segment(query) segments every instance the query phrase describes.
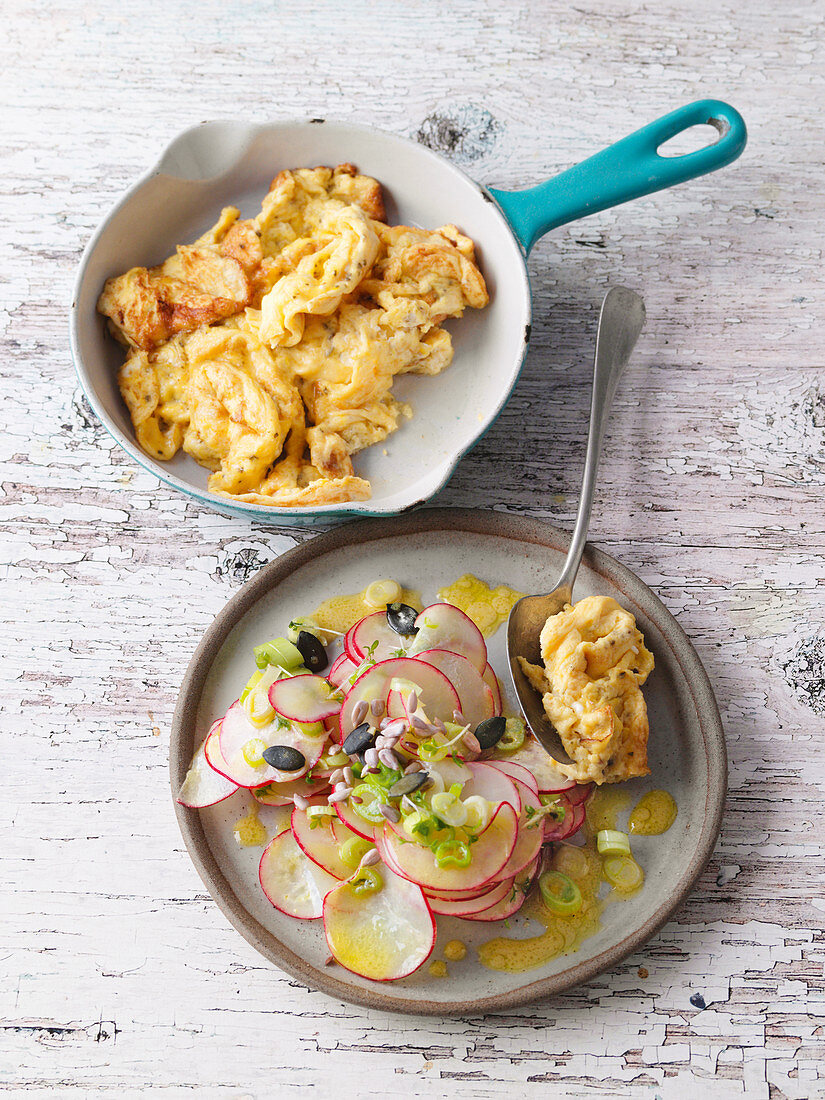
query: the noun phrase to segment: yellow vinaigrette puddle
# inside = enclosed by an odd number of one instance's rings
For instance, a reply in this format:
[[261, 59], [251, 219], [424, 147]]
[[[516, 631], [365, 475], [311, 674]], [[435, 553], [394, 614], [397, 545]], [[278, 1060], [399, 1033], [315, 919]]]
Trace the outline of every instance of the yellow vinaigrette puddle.
[[[561, 955], [573, 953], [599, 929], [601, 914], [608, 903], [625, 900], [640, 890], [643, 883], [629, 892], [613, 887], [601, 897], [604, 878], [602, 860], [596, 849], [596, 834], [603, 829], [616, 829], [618, 814], [630, 806], [632, 799], [627, 792], [602, 786], [595, 793], [587, 809], [586, 842], [582, 847], [562, 842], [557, 845], [547, 869], [561, 872], [573, 880], [582, 892], [582, 906], [576, 914], [556, 915], [546, 907], [538, 890], [534, 889], [519, 913], [544, 925], [544, 933], [523, 939], [500, 936], [487, 941], [478, 948], [479, 960], [489, 969], [517, 973], [538, 967]], [[655, 822], [657, 835], [669, 828], [676, 816], [676, 803], [666, 791], [652, 791], [643, 797], [631, 814], [631, 823], [636, 813], [643, 827], [630, 831], [643, 832], [645, 822]]]
[[640, 835], [659, 835], [667, 831], [673, 823], [678, 813], [676, 802], [668, 792], [660, 790], [654, 790], [643, 796], [631, 813], [628, 824], [628, 833]]
[[242, 847], [248, 847], [265, 845], [268, 841], [269, 837], [268, 831], [259, 818], [257, 805], [253, 805], [247, 815], [236, 821], [233, 830], [236, 841]]
[[[368, 603], [365, 598], [368, 586], [359, 593], [331, 597], [320, 604], [310, 617], [323, 629], [344, 633], [363, 618], [385, 608]], [[399, 600], [419, 611], [423, 609], [420, 592], [402, 587]]]
[[[474, 622], [485, 637], [490, 637], [507, 618], [513, 606], [524, 594], [504, 584], [492, 588], [469, 572], [450, 584], [438, 589], [437, 599], [457, 607]], [[311, 616], [320, 627], [332, 631], [344, 632], [365, 616], [384, 608], [374, 606], [365, 599], [368, 586], [358, 593], [332, 597], [321, 603]], [[419, 591], [401, 587], [400, 601], [420, 611], [423, 606]]]
[[451, 584], [439, 589], [437, 595], [440, 601], [449, 603], [463, 611], [476, 625], [485, 637], [492, 635], [507, 618], [513, 606], [524, 594], [504, 584], [491, 588], [472, 574], [467, 573]]

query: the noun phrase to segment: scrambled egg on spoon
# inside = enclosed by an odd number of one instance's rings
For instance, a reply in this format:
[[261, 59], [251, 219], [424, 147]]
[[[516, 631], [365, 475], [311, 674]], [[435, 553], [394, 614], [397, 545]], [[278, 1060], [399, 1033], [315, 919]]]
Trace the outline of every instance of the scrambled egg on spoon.
[[539, 640], [544, 668], [518, 658], [533, 687], [542, 694], [545, 711], [555, 726], [572, 765], [558, 765], [560, 771], [579, 782], [611, 783], [649, 774], [647, 751], [649, 728], [646, 705], [640, 689], [655, 665], [633, 615], [608, 596], [592, 596], [581, 600], [547, 619]]
[[239, 210], [226, 207], [214, 228], [155, 268], [138, 267], [107, 281], [97, 306], [129, 353], [118, 378], [141, 447], [156, 459], [170, 460], [181, 448], [212, 472], [208, 484], [212, 491], [246, 501], [277, 506], [301, 506], [369, 498], [370, 483], [354, 474], [351, 455], [387, 437], [412, 410], [391, 395], [392, 380], [400, 373], [438, 374], [450, 364], [453, 352], [450, 336], [440, 323], [489, 302], [485, 282], [475, 262], [473, 242], [451, 225], [432, 231], [386, 224], [380, 184], [347, 165], [281, 172], [275, 179], [256, 219], [240, 220]]

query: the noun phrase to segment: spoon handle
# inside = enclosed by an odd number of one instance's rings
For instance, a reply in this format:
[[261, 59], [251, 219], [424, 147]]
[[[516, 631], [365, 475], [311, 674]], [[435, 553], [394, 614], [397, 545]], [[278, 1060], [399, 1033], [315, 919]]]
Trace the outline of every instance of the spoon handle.
[[586, 541], [604, 432], [618, 383], [641, 331], [645, 320], [645, 307], [641, 297], [625, 287], [613, 287], [605, 296], [601, 310], [597, 335], [589, 432], [581, 493], [571, 544], [555, 590], [567, 589], [565, 600], [569, 603]]

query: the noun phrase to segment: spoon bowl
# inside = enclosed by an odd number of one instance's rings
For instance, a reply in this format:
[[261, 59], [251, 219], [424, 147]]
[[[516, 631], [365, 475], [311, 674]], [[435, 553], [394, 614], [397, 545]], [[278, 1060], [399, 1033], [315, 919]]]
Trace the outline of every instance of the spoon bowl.
[[627, 288], [615, 287], [608, 291], [602, 304], [597, 333], [590, 424], [581, 495], [570, 547], [561, 573], [554, 588], [547, 594], [522, 597], [512, 608], [507, 625], [507, 657], [512, 683], [528, 725], [548, 753], [561, 763], [571, 763], [556, 730], [545, 713], [541, 695], [531, 684], [523, 670], [519, 657], [532, 664], [542, 664], [540, 637], [545, 622], [572, 601], [573, 588], [586, 541], [604, 432], [618, 383], [644, 324], [645, 308], [641, 297]]

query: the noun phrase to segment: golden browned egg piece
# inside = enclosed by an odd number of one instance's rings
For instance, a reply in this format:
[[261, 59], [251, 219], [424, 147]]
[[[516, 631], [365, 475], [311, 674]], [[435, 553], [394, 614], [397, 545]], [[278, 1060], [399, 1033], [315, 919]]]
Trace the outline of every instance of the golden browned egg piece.
[[632, 615], [610, 597], [592, 596], [581, 600], [548, 619], [540, 635], [544, 669], [520, 659], [523, 668], [535, 689], [543, 694], [544, 709], [558, 731], [564, 747], [573, 764], [558, 766], [565, 775], [580, 782], [611, 783], [650, 773], [647, 764], [648, 716], [641, 688], [655, 664]]
[[438, 374], [452, 362], [451, 337], [439, 324], [488, 302], [484, 280], [475, 263], [473, 242], [451, 225], [434, 231], [386, 225], [380, 184], [347, 164], [279, 172], [255, 219], [240, 221], [237, 209], [227, 207], [209, 232], [155, 268], [137, 268], [107, 281], [98, 304], [118, 339], [130, 349], [118, 380], [140, 444], [153, 457], [168, 461], [182, 448], [211, 472], [209, 490], [244, 502], [295, 507], [368, 499], [371, 484], [354, 473], [351, 455], [387, 437], [412, 410], [392, 396], [393, 379], [401, 373]]
[[155, 268], [136, 267], [120, 276], [107, 280], [97, 306], [98, 310], [109, 318], [113, 334], [124, 344], [147, 351], [156, 349], [176, 334], [238, 314], [252, 299], [251, 275], [261, 259], [257, 235], [250, 223], [238, 223], [239, 211], [232, 207], [224, 209], [216, 225], [190, 246], [180, 245], [174, 255]]

